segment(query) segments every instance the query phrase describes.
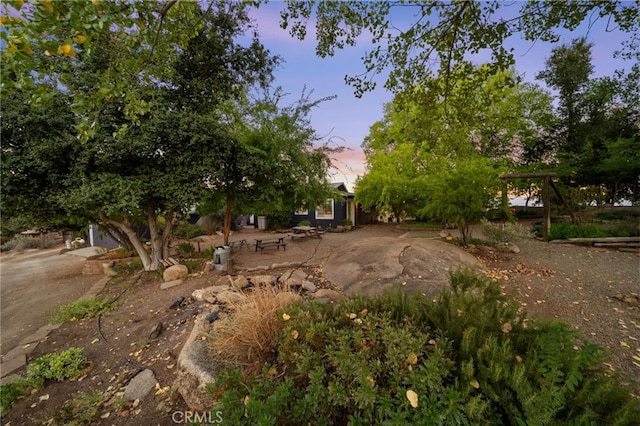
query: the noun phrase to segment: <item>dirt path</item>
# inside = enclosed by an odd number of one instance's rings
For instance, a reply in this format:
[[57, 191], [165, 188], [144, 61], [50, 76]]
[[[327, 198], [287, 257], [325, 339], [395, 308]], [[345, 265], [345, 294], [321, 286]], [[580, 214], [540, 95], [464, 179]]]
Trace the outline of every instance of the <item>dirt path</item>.
[[97, 279], [93, 276], [81, 276], [84, 258], [68, 254], [60, 254], [62, 246], [48, 250], [30, 251], [10, 256], [3, 255], [0, 259], [0, 348], [2, 356], [15, 347], [23, 338], [49, 322], [52, 312], [59, 306], [80, 298]]

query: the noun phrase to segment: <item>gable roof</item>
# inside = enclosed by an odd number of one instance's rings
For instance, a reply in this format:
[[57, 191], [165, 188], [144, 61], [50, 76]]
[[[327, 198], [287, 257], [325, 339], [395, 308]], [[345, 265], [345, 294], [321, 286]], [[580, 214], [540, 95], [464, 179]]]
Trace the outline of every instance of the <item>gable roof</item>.
[[334, 182], [330, 184], [344, 196], [348, 198], [353, 198], [354, 194], [348, 191], [344, 182]]

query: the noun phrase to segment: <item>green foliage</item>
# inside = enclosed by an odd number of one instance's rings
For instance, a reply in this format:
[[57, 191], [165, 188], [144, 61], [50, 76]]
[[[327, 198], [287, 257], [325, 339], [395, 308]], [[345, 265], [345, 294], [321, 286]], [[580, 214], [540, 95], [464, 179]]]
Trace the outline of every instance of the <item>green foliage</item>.
[[95, 317], [113, 308], [110, 298], [94, 296], [86, 299], [80, 299], [57, 308], [52, 316], [51, 321], [54, 323], [63, 323], [69, 321], [79, 320], [85, 318], [90, 318]]
[[59, 241], [55, 239], [43, 237], [30, 237], [19, 235], [15, 235], [12, 239], [5, 243], [0, 247], [0, 251], [7, 251], [22, 252], [28, 249], [44, 249], [54, 247]]
[[9, 408], [14, 404], [16, 400], [23, 396], [27, 396], [33, 387], [30, 381], [24, 378], [19, 378], [19, 379], [6, 383], [0, 386], [0, 416], [4, 416]]
[[39, 416], [43, 424], [76, 426], [99, 423], [101, 411], [101, 403], [104, 399], [104, 395], [98, 391], [90, 392], [77, 392], [73, 394], [72, 398], [67, 401], [60, 407], [54, 411], [46, 411]]
[[53, 380], [62, 381], [68, 378], [74, 378], [80, 376], [87, 365], [87, 361], [82, 348], [71, 348], [62, 352], [42, 355], [27, 365], [27, 379], [37, 387], [42, 387], [46, 380]]
[[308, 220], [303, 220], [299, 222], [298, 221], [298, 226], [310, 226], [311, 224], [312, 223]]
[[608, 237], [612, 235], [604, 229], [593, 225], [583, 225], [573, 224], [565, 222], [559, 223], [552, 223], [549, 235], [550, 240], [573, 238], [589, 238]]
[[188, 257], [192, 256], [195, 252], [195, 248], [191, 243], [185, 242], [180, 244], [179, 244], [177, 248], [176, 249], [177, 254], [180, 256], [184, 257]]
[[[346, 82], [354, 87], [357, 96], [375, 88], [375, 75], [389, 72], [384, 87], [396, 92], [412, 91], [415, 85], [424, 85], [436, 73], [447, 77], [450, 85], [455, 84], [458, 77], [454, 72], [455, 66], [483, 50], [490, 52], [490, 69], [495, 72], [509, 68], [519, 53], [506, 47], [506, 41], [513, 37], [534, 42], [538, 40], [556, 42], [560, 39], [559, 32], [565, 29], [575, 30], [581, 22], [601, 18], [616, 23], [618, 28], [630, 36], [625, 51], [630, 58], [637, 57], [638, 9], [635, 4], [623, 2], [590, 3], [560, 2], [530, 2], [513, 4], [500, 2], [463, 2], [459, 3], [439, 2], [327, 2], [287, 2], [287, 8], [281, 12], [281, 27], [289, 30], [293, 37], [304, 39], [308, 33], [307, 26], [314, 22], [317, 41], [316, 53], [321, 57], [332, 56], [336, 49], [354, 45], [361, 39], [366, 39], [371, 47], [363, 58], [363, 70], [354, 76], [345, 76]], [[398, 28], [393, 16], [397, 8], [403, 11], [409, 8], [414, 20], [403, 27]], [[505, 13], [514, 18], [504, 20]], [[447, 84], [442, 93], [449, 93]]]
[[131, 262], [124, 263], [120, 263], [113, 266], [113, 269], [118, 272], [123, 271], [133, 271], [138, 270], [143, 268], [143, 265], [141, 260], [140, 259], [136, 259]]
[[484, 217], [487, 210], [496, 204], [496, 195], [500, 188], [499, 171], [492, 162], [480, 157], [461, 160], [442, 168], [428, 177], [427, 184], [429, 195], [428, 201], [422, 212], [436, 219], [446, 223], [455, 223], [461, 232], [463, 244], [467, 244], [467, 239], [470, 235], [470, 225], [479, 222]]
[[[640, 402], [598, 368], [603, 349], [578, 340], [575, 332], [560, 323], [529, 323], [519, 312], [520, 305], [503, 294], [499, 284], [464, 270], [451, 275], [451, 288], [442, 292], [435, 301], [419, 294], [389, 293], [373, 298], [358, 298], [334, 304], [292, 304], [278, 314], [283, 327], [277, 342], [276, 361], [264, 366], [262, 373], [246, 378], [238, 368], [226, 370], [210, 390], [222, 396], [214, 409], [223, 411], [227, 420], [234, 424], [318, 424], [567, 424], [579, 419], [580, 424], [608, 424], [613, 418], [618, 424], [633, 425], [640, 413]], [[417, 396], [417, 402], [411, 403], [411, 392]]]
[[173, 232], [176, 236], [187, 239], [191, 239], [200, 236], [205, 235], [204, 230], [197, 225], [188, 223], [180, 223]]

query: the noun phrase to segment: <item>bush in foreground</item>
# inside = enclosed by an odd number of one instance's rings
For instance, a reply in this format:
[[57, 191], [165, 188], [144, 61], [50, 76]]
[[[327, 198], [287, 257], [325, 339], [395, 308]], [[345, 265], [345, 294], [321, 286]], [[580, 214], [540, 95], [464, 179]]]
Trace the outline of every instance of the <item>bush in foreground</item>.
[[221, 410], [231, 424], [315, 424], [319, 425], [354, 424], [635, 424], [640, 416], [640, 402], [598, 367], [603, 355], [599, 347], [579, 341], [574, 331], [559, 323], [531, 323], [520, 316], [518, 304], [502, 294], [498, 284], [468, 272], [452, 274], [450, 288], [433, 301], [423, 296], [388, 293], [373, 299], [360, 298], [332, 305], [294, 303], [277, 314], [283, 328], [278, 336], [275, 361], [264, 364], [262, 372], [248, 377], [238, 368], [230, 368], [220, 375], [214, 394], [221, 398], [215, 410]]

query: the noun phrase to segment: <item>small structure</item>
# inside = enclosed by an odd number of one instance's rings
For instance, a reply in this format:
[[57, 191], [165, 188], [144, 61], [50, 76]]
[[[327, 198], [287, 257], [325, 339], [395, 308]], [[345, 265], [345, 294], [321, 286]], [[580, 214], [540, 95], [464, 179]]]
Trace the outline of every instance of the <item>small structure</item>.
[[558, 176], [554, 173], [508, 173], [500, 176], [504, 183], [502, 194], [502, 206], [505, 210], [508, 209], [508, 204], [507, 191], [508, 180], [522, 178], [527, 179], [534, 178], [543, 180], [542, 192], [543, 214], [543, 237], [545, 241], [549, 241], [549, 237], [551, 222], [551, 207], [550, 188], [553, 189], [561, 203], [566, 207], [570, 214], [573, 222], [577, 224], [577, 219], [562, 196], [558, 188], [551, 178]]
[[343, 182], [338, 182], [331, 185], [343, 196], [341, 200], [328, 199], [314, 210], [309, 209], [296, 211], [292, 217], [291, 221], [294, 226], [303, 221], [307, 221], [316, 226], [323, 228], [335, 228], [344, 224], [349, 220], [353, 226], [358, 224], [358, 217], [359, 207], [355, 201], [354, 194], [349, 192]]

